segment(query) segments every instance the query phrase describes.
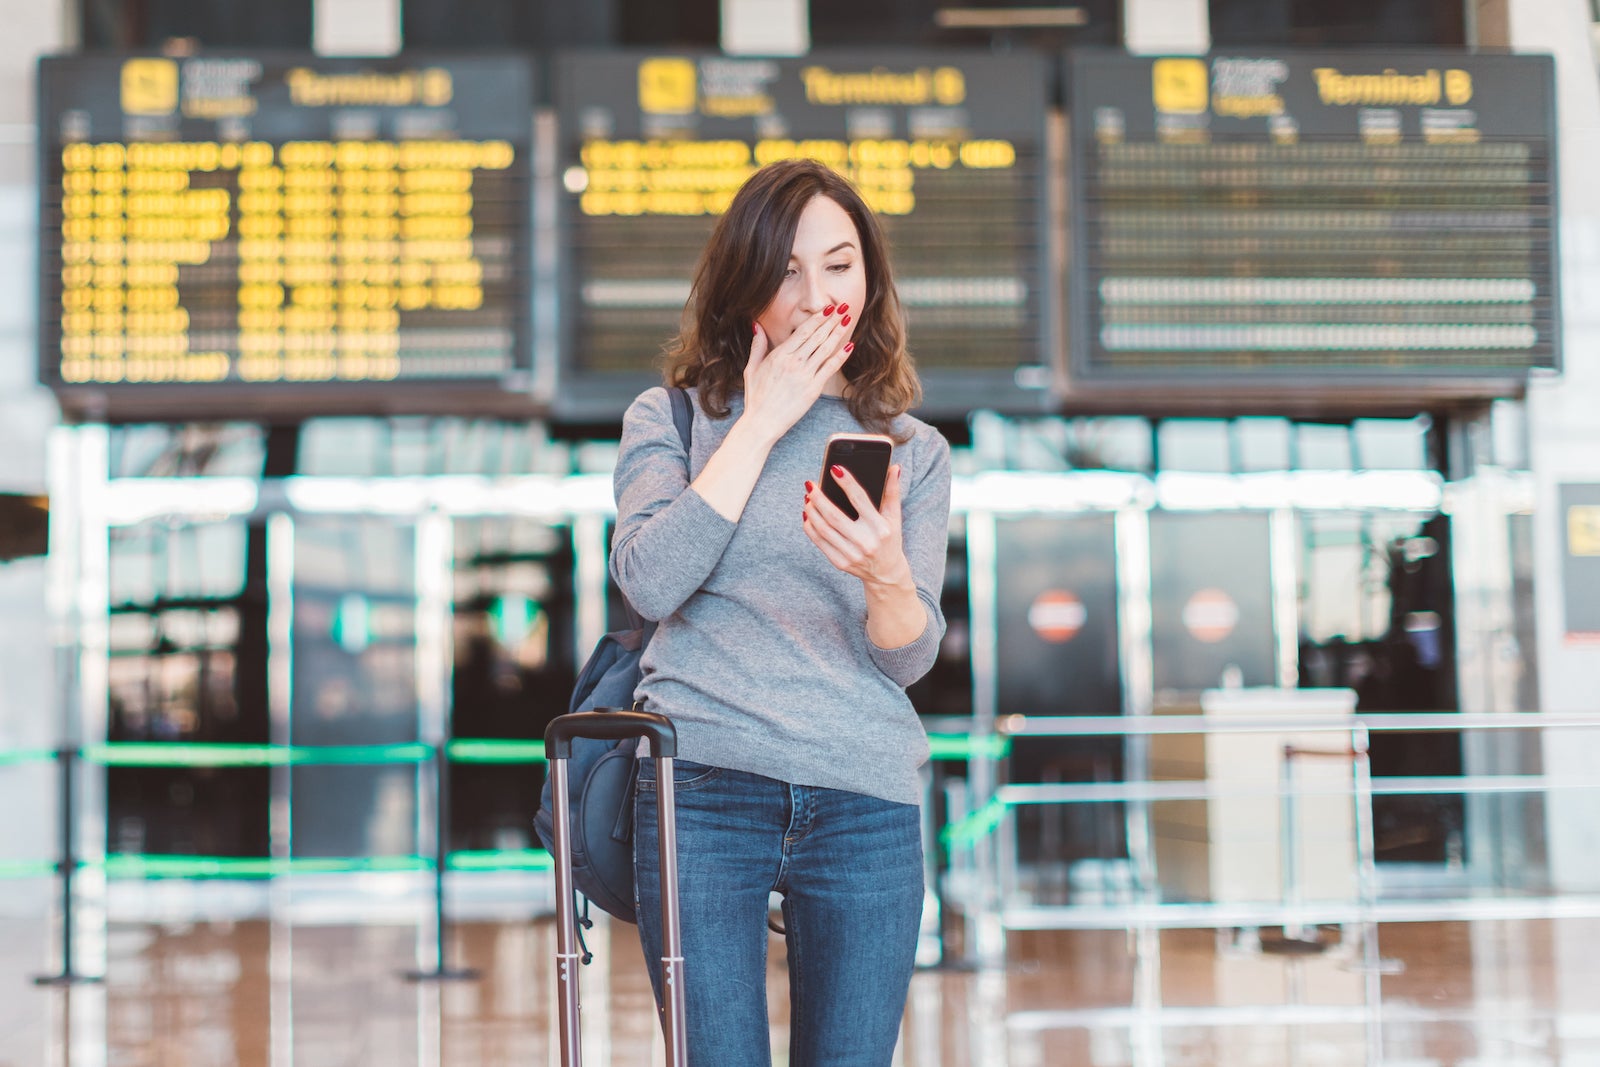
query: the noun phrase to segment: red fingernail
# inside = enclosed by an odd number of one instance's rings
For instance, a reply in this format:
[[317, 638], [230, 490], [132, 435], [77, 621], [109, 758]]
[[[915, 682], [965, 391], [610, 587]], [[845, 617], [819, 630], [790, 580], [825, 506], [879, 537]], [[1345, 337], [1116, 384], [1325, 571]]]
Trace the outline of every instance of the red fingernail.
[[834, 476], [836, 478], [842, 478], [845, 472], [841, 465], [833, 465], [830, 467], [830, 471]]
[[809, 495], [814, 490], [814, 483], [808, 480], [803, 484], [805, 484], [806, 494]]
[[752, 323], [752, 332], [753, 336], [759, 334], [759, 325], [755, 323]]
[[829, 303], [823, 310], [823, 314], [826, 316], [833, 314], [835, 306]]
[[849, 308], [849, 304], [840, 304], [837, 309], [840, 314], [845, 313]]
[[853, 342], [847, 342], [843, 347], [843, 351], [847, 354], [851, 353], [855, 347]]
[[850, 323], [851, 319], [850, 315], [844, 315], [841, 320], [841, 326], [846, 326]]
[[808, 523], [809, 517], [807, 512], [803, 511], [803, 523]]

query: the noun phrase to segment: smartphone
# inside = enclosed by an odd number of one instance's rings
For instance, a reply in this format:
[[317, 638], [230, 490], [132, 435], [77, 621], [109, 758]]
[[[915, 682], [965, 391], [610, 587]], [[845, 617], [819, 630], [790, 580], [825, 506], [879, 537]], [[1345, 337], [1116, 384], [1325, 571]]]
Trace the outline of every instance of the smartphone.
[[866, 491], [876, 509], [880, 507], [892, 455], [893, 441], [887, 435], [840, 433], [830, 436], [826, 442], [821, 475], [819, 481], [825, 496], [852, 520], [859, 518], [859, 513], [831, 473], [831, 467], [836, 465], [848, 470]]

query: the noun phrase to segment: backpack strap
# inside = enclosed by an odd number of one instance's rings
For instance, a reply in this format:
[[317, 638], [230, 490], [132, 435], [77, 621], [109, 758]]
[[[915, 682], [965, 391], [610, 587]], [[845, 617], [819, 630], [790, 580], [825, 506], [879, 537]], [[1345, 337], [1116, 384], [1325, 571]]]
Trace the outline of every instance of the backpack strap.
[[[687, 465], [692, 445], [693, 429], [693, 406], [688, 391], [682, 387], [674, 386], [667, 389], [671, 403], [674, 425], [685, 451]], [[657, 624], [642, 617], [624, 597], [624, 606], [631, 628], [643, 630], [642, 640], [647, 643], [653, 635]]]
[[684, 446], [686, 454], [690, 451], [692, 444], [693, 411], [691, 400], [686, 389], [682, 387], [670, 387], [668, 391], [672, 405], [674, 423], [681, 441]]

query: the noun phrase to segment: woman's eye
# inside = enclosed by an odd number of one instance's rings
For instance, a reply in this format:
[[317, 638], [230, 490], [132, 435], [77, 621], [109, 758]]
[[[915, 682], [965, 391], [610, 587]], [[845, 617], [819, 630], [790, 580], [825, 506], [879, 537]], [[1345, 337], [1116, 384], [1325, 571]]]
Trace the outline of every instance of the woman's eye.
[[850, 262], [833, 264], [827, 268], [834, 273], [842, 273], [846, 272], [853, 266]]

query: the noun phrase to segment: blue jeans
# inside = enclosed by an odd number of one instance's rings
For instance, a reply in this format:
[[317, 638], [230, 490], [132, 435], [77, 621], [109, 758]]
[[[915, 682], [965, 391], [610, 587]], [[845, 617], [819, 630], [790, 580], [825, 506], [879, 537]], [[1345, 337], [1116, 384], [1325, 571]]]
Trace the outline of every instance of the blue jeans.
[[[893, 1057], [913, 967], [924, 895], [919, 808], [835, 789], [792, 785], [758, 775], [675, 760], [679, 877], [686, 999], [687, 1048], [691, 1067], [763, 1067], [772, 1063], [766, 994], [769, 892], [782, 892], [790, 979], [790, 1067], [887, 1067]], [[655, 763], [641, 760], [634, 839], [636, 914], [658, 1006], [660, 989], [661, 931]]]

